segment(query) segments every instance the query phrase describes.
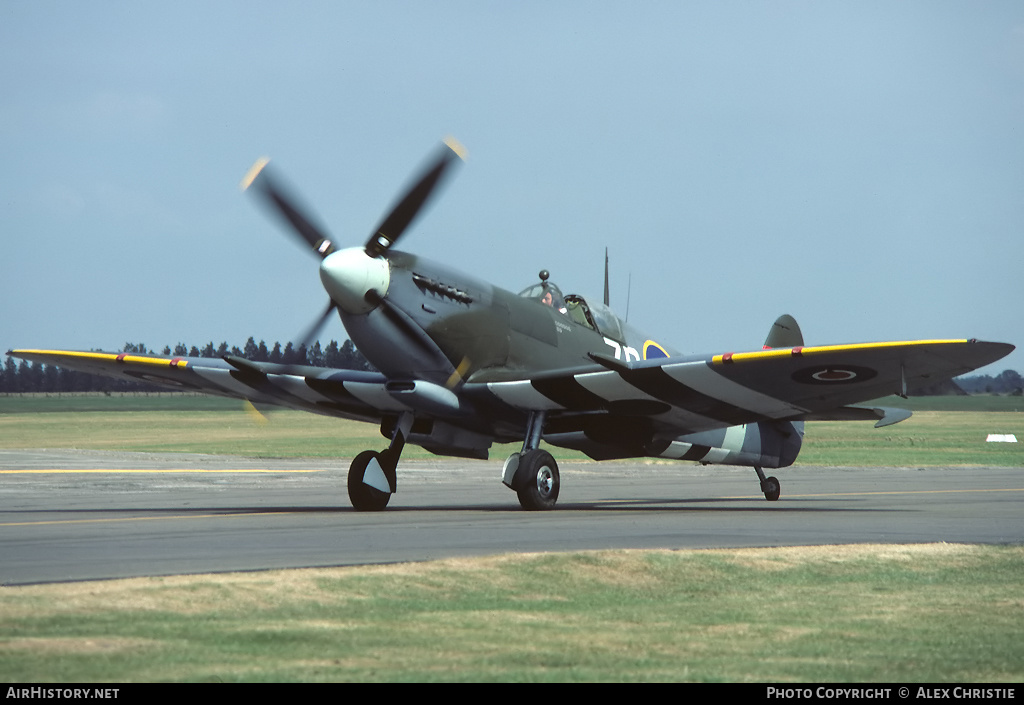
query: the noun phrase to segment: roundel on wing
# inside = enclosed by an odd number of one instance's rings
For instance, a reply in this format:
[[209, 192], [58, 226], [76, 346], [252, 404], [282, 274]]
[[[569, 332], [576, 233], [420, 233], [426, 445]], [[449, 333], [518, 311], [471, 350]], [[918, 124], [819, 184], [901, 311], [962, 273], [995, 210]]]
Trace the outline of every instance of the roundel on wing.
[[652, 340], [648, 340], [644, 343], [643, 350], [643, 359], [669, 358], [670, 356], [664, 348]]
[[829, 366], [824, 366], [806, 367], [792, 374], [792, 379], [797, 382], [807, 384], [836, 385], [865, 382], [877, 376], [877, 371], [870, 368], [849, 365]]

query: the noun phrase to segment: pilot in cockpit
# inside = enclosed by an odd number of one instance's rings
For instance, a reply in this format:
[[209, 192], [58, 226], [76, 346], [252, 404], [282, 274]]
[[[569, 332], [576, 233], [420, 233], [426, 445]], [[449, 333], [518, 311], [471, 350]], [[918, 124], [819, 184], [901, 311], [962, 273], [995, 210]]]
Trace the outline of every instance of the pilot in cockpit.
[[541, 303], [549, 307], [556, 308], [560, 313], [565, 314], [566, 310], [563, 300], [560, 294], [557, 298], [557, 307], [556, 304], [556, 298], [551, 288], [545, 283], [543, 292], [540, 298]]
[[520, 296], [534, 299], [547, 306], [555, 309], [564, 315], [566, 311], [564, 299], [562, 293], [556, 285], [548, 281], [548, 272], [544, 269], [540, 274], [541, 282], [528, 287], [520, 292]]

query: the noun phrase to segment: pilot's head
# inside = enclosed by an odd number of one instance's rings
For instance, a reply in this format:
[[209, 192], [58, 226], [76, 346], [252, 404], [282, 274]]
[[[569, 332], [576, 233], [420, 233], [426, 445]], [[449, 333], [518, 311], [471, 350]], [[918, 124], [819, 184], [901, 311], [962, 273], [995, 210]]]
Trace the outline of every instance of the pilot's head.
[[541, 297], [540, 300], [542, 303], [548, 306], [553, 306], [553, 297], [551, 291], [545, 291]]

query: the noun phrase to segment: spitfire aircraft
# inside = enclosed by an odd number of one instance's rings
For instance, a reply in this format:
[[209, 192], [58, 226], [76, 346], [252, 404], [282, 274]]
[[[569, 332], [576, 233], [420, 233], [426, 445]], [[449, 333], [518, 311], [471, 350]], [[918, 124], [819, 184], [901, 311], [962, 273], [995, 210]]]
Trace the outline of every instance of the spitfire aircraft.
[[493, 442], [523, 444], [504, 461], [501, 478], [528, 511], [554, 508], [560, 489], [559, 465], [541, 443], [577, 450], [596, 460], [653, 457], [753, 467], [767, 500], [780, 498], [780, 482], [763, 471], [792, 465], [800, 450], [806, 420], [872, 420], [880, 427], [908, 419], [910, 411], [859, 404], [925, 384], [938, 383], [1000, 359], [1012, 351], [1013, 345], [964, 339], [806, 346], [796, 321], [786, 314], [773, 323], [762, 349], [706, 355], [685, 355], [659, 339], [636, 331], [609, 309], [606, 291], [603, 301], [564, 292], [542, 270], [539, 279], [517, 294], [393, 247], [462, 154], [460, 145], [448, 140], [362, 246], [342, 248], [317, 225], [260, 160], [242, 184], [258, 195], [320, 259], [319, 276], [330, 301], [306, 339], [307, 343], [336, 311], [354, 344], [378, 371], [371, 372], [255, 362], [232, 355], [219, 359], [51, 350], [14, 350], [12, 356], [64, 367], [374, 423], [390, 441], [387, 449], [363, 451], [352, 460], [347, 482], [350, 501], [356, 510], [383, 510], [398, 488], [397, 469], [404, 446], [411, 442], [439, 455], [485, 459]]

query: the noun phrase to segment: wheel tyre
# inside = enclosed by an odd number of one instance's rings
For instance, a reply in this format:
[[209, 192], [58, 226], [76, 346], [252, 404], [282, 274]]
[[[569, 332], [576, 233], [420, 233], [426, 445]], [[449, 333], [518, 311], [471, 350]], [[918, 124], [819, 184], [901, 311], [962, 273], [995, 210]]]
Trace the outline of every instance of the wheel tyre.
[[521, 456], [517, 476], [522, 477], [522, 485], [517, 493], [521, 506], [528, 511], [540, 511], [553, 509], [558, 498], [560, 483], [558, 468], [554, 459], [548, 451], [538, 450], [532, 450]]
[[776, 501], [779, 499], [781, 492], [781, 487], [778, 479], [772, 476], [765, 479], [761, 484], [761, 488], [767, 501]]
[[349, 470], [347, 481], [348, 493], [351, 504], [358, 511], [381, 511], [386, 507], [390, 499], [391, 494], [379, 490], [364, 483], [363, 479], [367, 468], [371, 461], [375, 459], [381, 463], [381, 454], [374, 451], [363, 451], [353, 460]]

